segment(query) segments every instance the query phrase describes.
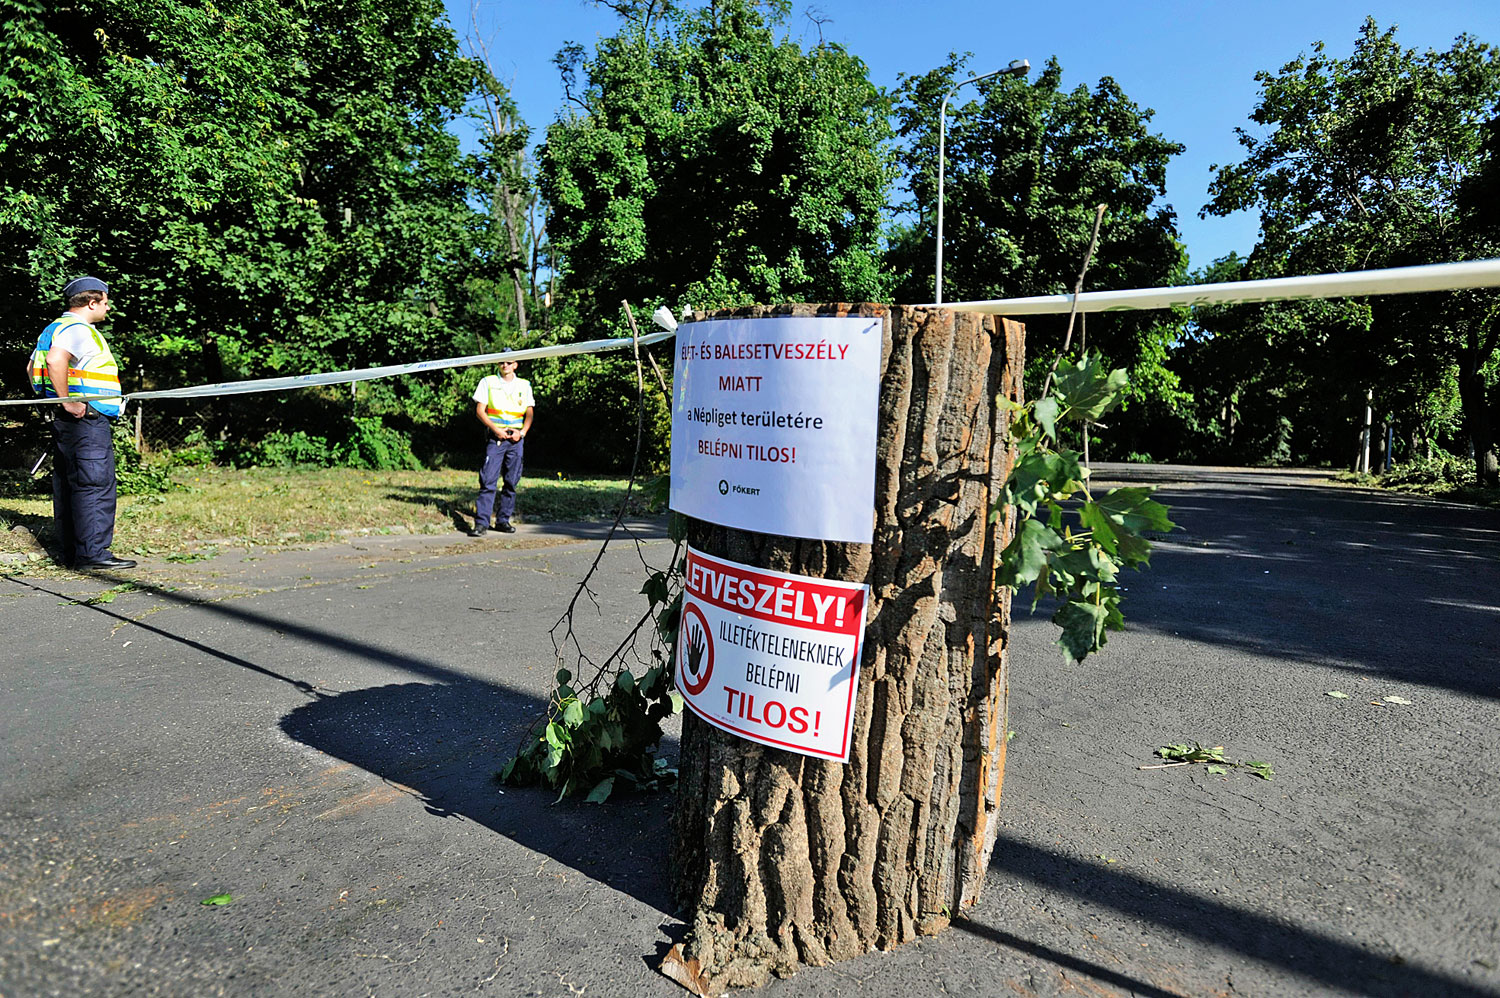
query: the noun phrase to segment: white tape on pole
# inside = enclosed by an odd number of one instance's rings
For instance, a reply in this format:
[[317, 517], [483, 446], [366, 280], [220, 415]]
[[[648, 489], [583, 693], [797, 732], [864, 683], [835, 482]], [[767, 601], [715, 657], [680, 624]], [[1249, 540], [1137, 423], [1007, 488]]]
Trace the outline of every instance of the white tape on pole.
[[[103, 398], [121, 398], [125, 401], [151, 399], [208, 397], [274, 391], [358, 382], [451, 368], [496, 364], [502, 360], [519, 362], [543, 358], [599, 353], [631, 347], [632, 339], [613, 338], [608, 339], [404, 364], [327, 373], [210, 384], [182, 388], [128, 393], [122, 397], [73, 394], [65, 401], [80, 401]], [[0, 400], [0, 405], [56, 404], [66, 400], [33, 398], [14, 400]], [[640, 337], [637, 342], [643, 347], [674, 337], [675, 332], [659, 332]]]
[[[1232, 304], [1301, 299], [1313, 299], [1455, 290], [1500, 286], [1500, 259], [1212, 284], [1083, 293], [1077, 296], [1078, 312], [1161, 309], [1214, 304]], [[1007, 316], [1069, 313], [1075, 296], [1064, 294], [983, 301], [949, 302], [934, 307]]]

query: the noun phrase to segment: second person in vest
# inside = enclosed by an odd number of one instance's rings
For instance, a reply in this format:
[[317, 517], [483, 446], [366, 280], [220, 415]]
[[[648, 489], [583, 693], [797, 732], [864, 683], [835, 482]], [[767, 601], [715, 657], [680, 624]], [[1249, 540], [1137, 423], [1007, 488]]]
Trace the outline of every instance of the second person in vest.
[[[515, 512], [516, 488], [522, 476], [524, 439], [533, 425], [534, 399], [529, 381], [516, 377], [516, 361], [501, 360], [499, 376], [491, 375], [481, 380], [474, 393], [477, 417], [488, 433], [483, 462], [480, 470], [475, 522], [468, 534], [474, 537], [483, 536], [488, 530], [492, 515], [496, 516], [494, 528], [507, 533], [516, 531], [511, 522]], [[499, 483], [499, 509], [495, 510], [497, 483]]]

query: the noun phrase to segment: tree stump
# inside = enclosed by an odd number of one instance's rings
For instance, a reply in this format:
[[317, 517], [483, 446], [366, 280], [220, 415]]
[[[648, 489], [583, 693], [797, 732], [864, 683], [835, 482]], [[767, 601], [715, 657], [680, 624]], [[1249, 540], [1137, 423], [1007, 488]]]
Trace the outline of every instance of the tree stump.
[[873, 545], [812, 541], [746, 532], [690, 519], [688, 541], [709, 554], [777, 571], [871, 584], [871, 592], [849, 763], [842, 764], [761, 746], [713, 728], [689, 713], [684, 716], [673, 859], [674, 889], [690, 933], [663, 961], [662, 971], [701, 996], [763, 984], [771, 977], [897, 945], [946, 928], [954, 912], [977, 901], [996, 836], [1006, 748], [1009, 594], [994, 591], [997, 558], [1009, 538], [1012, 516], [990, 517], [1014, 458], [1006, 440], [1010, 413], [995, 403], [998, 395], [1021, 400], [1024, 328], [1013, 321], [937, 308], [836, 304], [744, 308], [697, 315], [695, 319], [827, 315], [879, 316], [884, 319]]

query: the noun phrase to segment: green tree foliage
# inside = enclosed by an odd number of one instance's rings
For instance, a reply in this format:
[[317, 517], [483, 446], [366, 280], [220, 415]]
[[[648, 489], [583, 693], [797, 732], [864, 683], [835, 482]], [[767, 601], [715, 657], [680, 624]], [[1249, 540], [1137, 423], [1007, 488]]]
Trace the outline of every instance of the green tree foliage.
[[[1351, 432], [1350, 383], [1365, 383], [1372, 375], [1367, 347], [1369, 307], [1363, 302], [1334, 299], [1197, 307], [1173, 351], [1173, 363], [1192, 399], [1160, 442], [1163, 451], [1189, 462], [1260, 465], [1335, 461], [1346, 462], [1354, 455], [1355, 439]], [[1216, 283], [1262, 276], [1246, 260], [1232, 254], [1193, 276], [1193, 283]]]
[[34, 0], [0, 0], [0, 255], [11, 274], [0, 286], [5, 352], [17, 356], [58, 308], [57, 290], [70, 275], [94, 273], [110, 282], [118, 302], [110, 332], [135, 387], [356, 366], [445, 353], [486, 315], [471, 312], [475, 284], [504, 278], [488, 253], [487, 219], [472, 206], [491, 176], [481, 159], [463, 156], [449, 124], [463, 109], [476, 79], [476, 66], [460, 55], [439, 0], [234, 0], [208, 5], [180, 0], [83, 0], [63, 5]]
[[[1274, 73], [1259, 72], [1260, 100], [1250, 118], [1259, 128], [1238, 130], [1244, 161], [1217, 169], [1204, 213], [1224, 215], [1249, 208], [1260, 212], [1261, 240], [1243, 271], [1249, 277], [1350, 270], [1495, 256], [1495, 233], [1479, 218], [1494, 192], [1464, 199], [1463, 192], [1484, 190], [1484, 124], [1494, 118], [1500, 98], [1500, 65], [1495, 50], [1465, 34], [1446, 51], [1420, 52], [1400, 46], [1395, 32], [1367, 19], [1348, 58], [1333, 57], [1321, 42]], [[1492, 478], [1496, 472], [1489, 386], [1498, 336], [1492, 293], [1464, 292], [1349, 303], [1321, 314], [1300, 307], [1305, 323], [1248, 322], [1256, 308], [1240, 308], [1238, 327], [1220, 335], [1261, 340], [1264, 357], [1314, 347], [1307, 336], [1340, 341], [1314, 348], [1318, 399], [1351, 423], [1362, 411], [1366, 389], [1375, 388], [1378, 408], [1422, 437], [1424, 412], [1433, 412], [1434, 394], [1446, 391], [1455, 365], [1470, 439]], [[1343, 443], [1314, 455], [1342, 459], [1353, 450], [1353, 433], [1346, 429]], [[1283, 382], [1280, 390], [1291, 395], [1297, 386]]]
[[562, 294], [576, 307], [580, 323], [617, 325], [620, 299], [706, 308], [744, 303], [807, 300], [879, 300], [884, 292], [879, 267], [880, 222], [889, 183], [887, 104], [860, 61], [835, 44], [805, 49], [779, 35], [790, 4], [753, 5], [745, 0], [728, 0], [696, 10], [620, 5], [626, 21], [618, 35], [600, 40], [592, 56], [572, 45], [557, 57], [575, 109], [550, 127], [539, 154], [541, 186], [549, 206], [549, 237], [561, 269]]
[[[1111, 77], [1102, 78], [1095, 88], [1062, 89], [1062, 68], [1054, 57], [1033, 80], [1002, 76], [959, 91], [958, 97], [977, 92], [977, 99], [948, 101], [944, 195], [944, 299], [958, 301], [1071, 292], [1090, 239], [1097, 204], [1107, 206], [1085, 291], [1179, 284], [1187, 258], [1176, 231], [1174, 210], [1163, 202], [1167, 162], [1184, 148], [1148, 128], [1153, 112], [1134, 103]], [[969, 74], [967, 57], [954, 56], [942, 67], [902, 81], [895, 109], [907, 200], [900, 206], [910, 221], [893, 232], [888, 260], [897, 280], [897, 301], [933, 301], [939, 108], [944, 95]], [[1086, 324], [1087, 345], [1131, 371], [1131, 387], [1106, 439], [1119, 454], [1145, 449], [1154, 425], [1183, 402], [1174, 373], [1167, 367], [1168, 345], [1178, 336], [1180, 318], [1150, 313], [1091, 315]], [[1028, 354], [1038, 358], [1056, 353], [1065, 322], [1058, 316], [1028, 320]]]

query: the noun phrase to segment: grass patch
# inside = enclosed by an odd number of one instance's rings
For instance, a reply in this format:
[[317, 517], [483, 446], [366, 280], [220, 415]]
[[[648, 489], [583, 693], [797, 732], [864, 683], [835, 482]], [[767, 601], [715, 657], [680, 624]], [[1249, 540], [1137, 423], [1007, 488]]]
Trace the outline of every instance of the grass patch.
[[[477, 484], [476, 471], [453, 469], [377, 472], [346, 468], [269, 468], [229, 469], [210, 466], [172, 469], [172, 489], [162, 494], [119, 497], [114, 552], [187, 561], [213, 556], [212, 543], [234, 546], [293, 546], [327, 541], [348, 530], [447, 535], [472, 523]], [[557, 522], [612, 517], [625, 494], [626, 478], [576, 478], [539, 470], [523, 478], [518, 493], [518, 519], [522, 522]], [[26, 538], [9, 530], [20, 524], [47, 541], [53, 516], [50, 494], [13, 494], [0, 497], [0, 552], [28, 551]], [[656, 513], [637, 485], [629, 512], [632, 516]]]

